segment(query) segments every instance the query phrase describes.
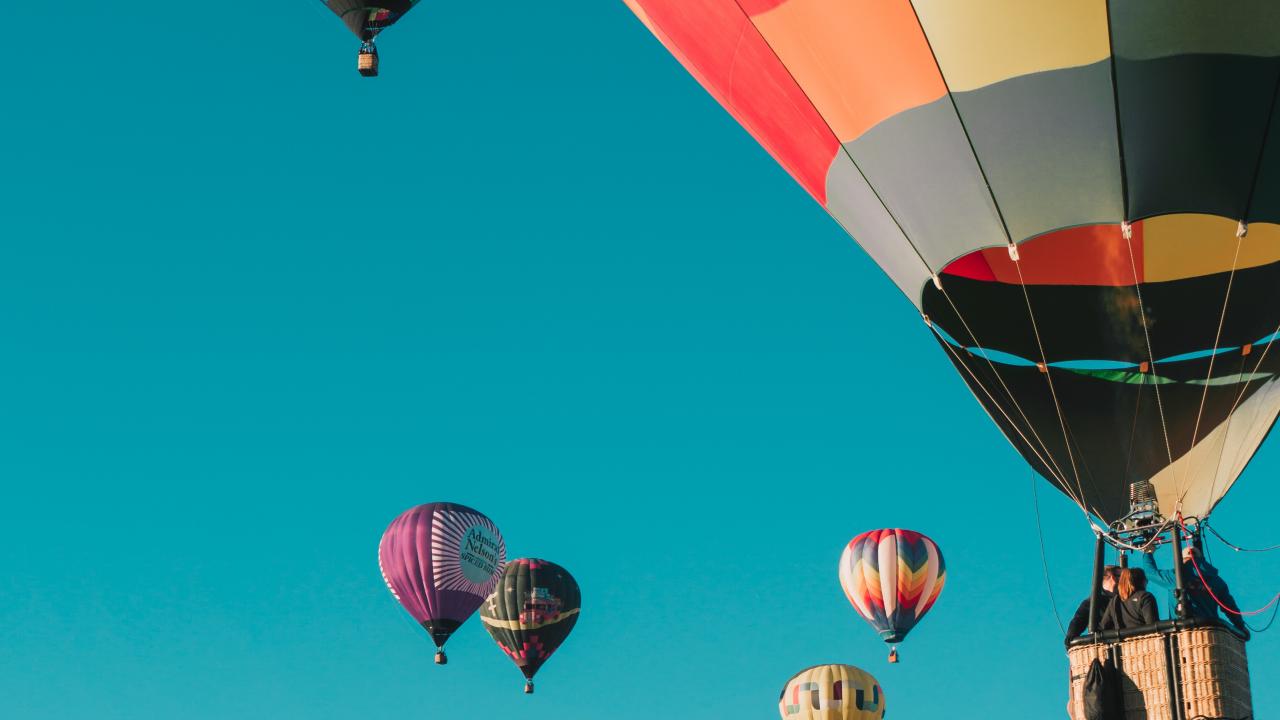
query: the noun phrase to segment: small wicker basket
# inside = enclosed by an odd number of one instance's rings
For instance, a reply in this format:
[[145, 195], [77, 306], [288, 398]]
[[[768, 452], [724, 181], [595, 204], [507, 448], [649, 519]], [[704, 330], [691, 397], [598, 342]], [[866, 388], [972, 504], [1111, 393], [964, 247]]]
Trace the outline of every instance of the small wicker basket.
[[362, 52], [358, 53], [358, 59], [357, 68], [361, 75], [368, 77], [377, 76], [379, 62], [377, 54], [372, 52]]
[[[1074, 720], [1084, 720], [1083, 694], [1084, 684], [1091, 663], [1096, 658], [1103, 662], [1112, 657], [1120, 671], [1126, 720], [1188, 720], [1201, 717], [1252, 718], [1248, 664], [1243, 640], [1224, 628], [1209, 626], [1171, 630], [1135, 636], [1112, 642], [1079, 645], [1069, 648], [1070, 679], [1069, 716]], [[1171, 685], [1171, 676], [1178, 680]]]

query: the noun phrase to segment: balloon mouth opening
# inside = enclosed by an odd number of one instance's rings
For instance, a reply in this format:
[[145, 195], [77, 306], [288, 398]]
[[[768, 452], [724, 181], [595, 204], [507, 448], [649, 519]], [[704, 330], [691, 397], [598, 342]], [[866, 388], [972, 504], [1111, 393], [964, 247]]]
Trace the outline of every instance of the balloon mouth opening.
[[881, 631], [880, 636], [885, 643], [893, 644], [901, 642], [903, 638], [897, 631]]

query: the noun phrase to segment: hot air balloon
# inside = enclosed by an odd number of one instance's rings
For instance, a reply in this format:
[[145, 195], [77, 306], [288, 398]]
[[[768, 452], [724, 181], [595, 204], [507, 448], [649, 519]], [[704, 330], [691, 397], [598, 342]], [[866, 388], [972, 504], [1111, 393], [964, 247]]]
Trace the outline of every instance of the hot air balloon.
[[564, 641], [577, 622], [581, 607], [579, 586], [567, 570], [554, 563], [539, 559], [521, 558], [508, 563], [496, 588], [481, 609], [482, 622], [502, 651], [513, 661], [526, 677], [525, 693], [530, 694], [534, 691], [533, 678], [539, 669]]
[[437, 647], [436, 663], [447, 664], [444, 644], [455, 630], [472, 615], [498, 583], [505, 560], [505, 544], [499, 530], [489, 518], [475, 510], [459, 504], [441, 502], [416, 506], [397, 517], [384, 532], [379, 547], [379, 566], [388, 588], [409, 614], [426, 629]]
[[[1017, 451], [1105, 532], [1132, 511], [1130, 497], [1154, 494], [1156, 516], [1206, 518], [1241, 474], [1280, 413], [1280, 351], [1270, 352], [1280, 328], [1280, 116], [1274, 112], [1280, 78], [1280, 5], [1270, 0], [1230, 2], [1106, 0], [624, 0], [687, 69], [859, 243], [917, 308], [951, 363]], [[955, 419], [936, 417], [924, 421], [938, 429]]]
[[904, 640], [908, 633], [932, 607], [942, 591], [946, 577], [945, 565], [941, 552], [930, 538], [917, 532], [900, 529], [880, 529], [859, 534], [845, 547], [839, 562], [839, 580], [847, 598], [861, 617], [868, 622], [891, 647], [889, 662], [897, 662], [896, 644]]
[[358, 70], [362, 76], [373, 77], [378, 75], [379, 61], [375, 40], [381, 31], [394, 24], [420, 0], [376, 0], [372, 3], [361, 0], [324, 0], [325, 5], [340, 18], [344, 23], [362, 42], [358, 57]]
[[779, 700], [779, 710], [782, 720], [879, 720], [885, 717], [885, 695], [879, 684], [873, 676], [854, 666], [837, 664], [815, 666], [802, 671], [790, 679], [784, 687]]

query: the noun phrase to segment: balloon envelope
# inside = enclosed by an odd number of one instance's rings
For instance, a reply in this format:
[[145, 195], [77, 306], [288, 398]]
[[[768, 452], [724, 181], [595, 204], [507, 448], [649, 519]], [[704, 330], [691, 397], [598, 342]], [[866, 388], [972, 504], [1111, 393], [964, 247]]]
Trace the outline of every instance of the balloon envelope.
[[505, 543], [495, 524], [481, 513], [465, 506], [452, 503], [432, 503], [413, 507], [395, 519], [384, 533], [379, 546], [379, 566], [388, 588], [409, 614], [427, 630], [438, 647], [443, 647], [448, 638], [480, 605], [497, 584], [505, 559]]
[[565, 640], [578, 620], [581, 604], [579, 587], [567, 570], [552, 562], [530, 558], [519, 558], [508, 563], [497, 587], [481, 609], [481, 621], [500, 648], [530, 680]]
[[792, 677], [784, 687], [779, 700], [779, 710], [782, 720], [879, 720], [885, 716], [885, 699], [883, 691], [874, 677], [857, 667], [837, 664], [811, 667]]
[[839, 579], [846, 596], [859, 614], [872, 626], [886, 643], [899, 643], [932, 607], [942, 591], [946, 577], [945, 564], [940, 551], [932, 540], [920, 533], [901, 529], [883, 529], [866, 532], [852, 539], [842, 553], [839, 565]]
[[[1280, 413], [1280, 350], [1267, 352], [1280, 328], [1280, 117], [1273, 109], [1280, 72], [1280, 7], [1272, 0], [1206, 3], [1193, 0], [1032, 2], [1008, 0], [624, 0], [688, 70], [863, 247], [931, 324], [939, 344], [988, 413], [1029, 464], [1087, 511], [1109, 521], [1128, 513], [1130, 484], [1151, 481], [1162, 513], [1206, 516], [1241, 474]], [[935, 414], [924, 423], [939, 434], [957, 419]], [[897, 370], [886, 366], [879, 381], [891, 382]], [[1238, 220], [1249, 224], [1247, 237], [1238, 237]]]
[[363, 41], [370, 41], [383, 30], [396, 22], [420, 0], [378, 0], [371, 2], [360, 0], [324, 0], [326, 6], [340, 18], [352, 33]]

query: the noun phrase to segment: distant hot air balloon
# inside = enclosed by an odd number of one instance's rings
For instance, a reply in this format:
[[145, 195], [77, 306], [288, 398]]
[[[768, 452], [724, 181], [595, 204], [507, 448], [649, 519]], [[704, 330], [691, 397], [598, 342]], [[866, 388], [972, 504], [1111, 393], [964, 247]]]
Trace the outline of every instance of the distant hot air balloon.
[[784, 687], [779, 700], [779, 710], [782, 720], [879, 720], [885, 717], [885, 695], [876, 679], [868, 673], [854, 666], [836, 664], [811, 667], [792, 677]]
[[368, 77], [377, 76], [379, 62], [375, 39], [380, 32], [395, 23], [420, 0], [324, 0], [325, 5], [343, 20], [345, 25], [361, 40], [362, 44], [358, 57], [358, 69], [362, 75]]
[[[1006, 437], [1030, 465], [1091, 516], [1112, 524], [1131, 511], [1130, 491], [1153, 487], [1160, 516], [1205, 518], [1237, 481], [1280, 414], [1280, 351], [1268, 352], [1280, 335], [1280, 114], [1275, 111], [1280, 65], [1280, 5], [1274, 0], [1161, 0], [624, 0], [651, 32], [869, 254], [920, 312], [950, 361]], [[927, 424], [938, 431], [955, 419], [930, 411]]]
[[379, 546], [379, 566], [387, 586], [409, 614], [427, 630], [437, 647], [436, 663], [447, 664], [444, 646], [449, 637], [481, 604], [497, 584], [505, 561], [505, 546], [502, 536], [492, 521], [478, 511], [454, 503], [431, 503], [417, 506], [405, 512], [393, 521], [384, 533]]
[[546, 660], [559, 648], [575, 625], [580, 611], [580, 592], [577, 583], [565, 568], [541, 559], [521, 558], [508, 563], [497, 587], [481, 609], [481, 619], [490, 634], [499, 646], [513, 661], [526, 677], [525, 693], [533, 693], [533, 677]]
[[882, 529], [866, 532], [856, 537], [845, 547], [839, 562], [839, 579], [846, 596], [857, 611], [880, 635], [883, 640], [891, 645], [890, 662], [897, 662], [896, 646], [931, 608], [942, 591], [945, 581], [945, 564], [940, 551], [932, 540], [920, 533], [901, 529]]

